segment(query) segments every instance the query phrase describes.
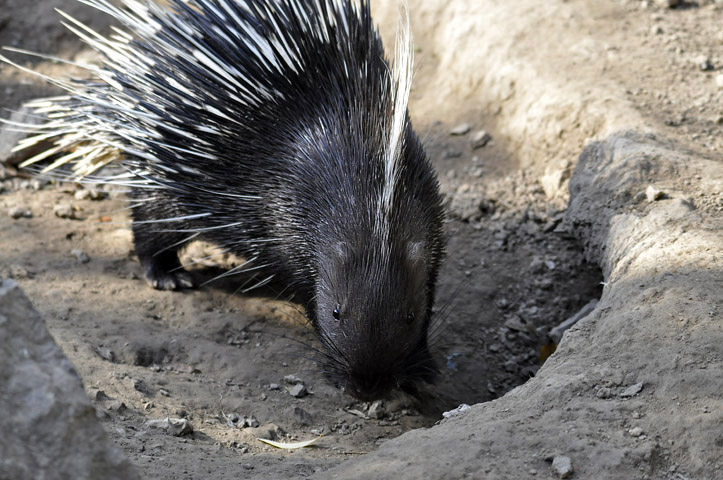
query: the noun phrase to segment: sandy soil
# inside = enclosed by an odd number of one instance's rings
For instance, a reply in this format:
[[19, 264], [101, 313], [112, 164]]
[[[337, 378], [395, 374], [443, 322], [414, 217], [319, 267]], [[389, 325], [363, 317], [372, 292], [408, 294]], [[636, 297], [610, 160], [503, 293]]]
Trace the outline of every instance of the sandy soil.
[[[438, 300], [439, 320], [433, 343], [443, 371], [440, 380], [417, 400], [399, 395], [386, 399], [382, 418], [368, 418], [369, 408], [325, 382], [301, 345], [317, 345], [298, 310], [270, 290], [243, 297], [234, 293], [243, 280], [213, 283], [195, 292], [157, 292], [144, 285], [134, 254], [123, 196], [113, 192], [99, 200], [87, 199], [82, 187], [15, 178], [8, 171], [0, 201], [0, 276], [16, 278], [46, 320], [52, 335], [76, 367], [109, 435], [127, 454], [145, 478], [303, 478], [375, 449], [384, 440], [439, 421], [444, 410], [495, 399], [535, 375], [548, 351], [548, 331], [602, 294], [602, 275], [596, 263], [588, 263], [582, 245], [563, 221], [568, 199], [567, 182], [584, 145], [623, 126], [659, 132], [700, 155], [719, 159], [723, 148], [723, 90], [715, 82], [723, 67], [722, 4], [708, 1], [673, 9], [642, 1], [577, 2], [522, 3], [517, 9], [499, 2], [410, 2], [418, 49], [416, 81], [410, 108], [413, 120], [438, 171], [450, 213], [446, 227], [449, 254], [440, 279]], [[0, 43], [70, 58], [86, 55], [79, 41], [57, 24], [57, 6], [104, 32], [107, 18], [71, 0], [33, 2], [0, 0]], [[26, 99], [54, 92], [37, 79], [0, 65], [0, 104], [5, 118]], [[146, 427], [147, 420], [167, 417], [187, 417], [195, 432], [177, 438]], [[257, 437], [273, 437], [283, 441], [308, 439], [323, 434], [316, 448], [284, 453], [259, 443]], [[373, 4], [384, 35], [393, 31], [396, 3], [379, 1]], [[287, 375], [298, 375], [311, 393], [301, 399], [290, 396], [283, 378]], [[69, 74], [66, 66], [23, 59], [37, 71], [55, 75]], [[470, 137], [483, 128], [493, 137], [485, 147], [473, 149]], [[54, 206], [72, 203], [77, 219], [57, 218]], [[213, 278], [223, 261], [194, 270], [200, 278]], [[207, 255], [208, 247], [196, 244], [185, 255], [189, 262]], [[33, 217], [15, 219], [6, 214], [14, 206], [31, 212]], [[452, 128], [469, 123], [470, 133], [451, 136]], [[670, 186], [692, 181], [669, 174]], [[245, 427], [240, 417], [250, 417], [254, 427]], [[718, 199], [705, 197], [713, 209]], [[540, 101], [540, 88], [550, 94]], [[79, 249], [90, 259], [84, 264]]]

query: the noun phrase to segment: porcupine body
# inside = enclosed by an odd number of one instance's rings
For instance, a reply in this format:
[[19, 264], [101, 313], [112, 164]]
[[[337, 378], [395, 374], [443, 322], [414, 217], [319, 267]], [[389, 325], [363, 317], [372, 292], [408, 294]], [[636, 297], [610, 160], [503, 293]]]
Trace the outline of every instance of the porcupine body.
[[35, 106], [52, 115], [41, 132], [56, 141], [56, 151], [97, 166], [120, 151], [129, 174], [109, 180], [130, 185], [135, 248], [148, 281], [158, 289], [191, 287], [192, 279], [179, 263], [178, 250], [193, 239], [204, 239], [246, 259], [235, 271], [254, 271], [256, 285], [272, 279], [285, 283], [305, 309], [325, 349], [325, 371], [356, 397], [372, 399], [393, 388], [409, 389], [419, 379], [430, 379], [435, 368], [426, 343], [438, 271], [443, 252], [442, 226], [443, 212], [436, 178], [406, 114], [411, 74], [411, 41], [403, 24], [392, 69], [388, 63], [366, 1], [336, 0], [172, 0], [167, 8], [144, 1], [125, 0], [121, 10], [106, 0], [85, 0], [89, 4], [112, 15], [126, 28], [105, 39], [71, 19], [69, 26], [102, 54], [103, 66], [92, 69], [92, 80], [56, 82], [70, 93]]

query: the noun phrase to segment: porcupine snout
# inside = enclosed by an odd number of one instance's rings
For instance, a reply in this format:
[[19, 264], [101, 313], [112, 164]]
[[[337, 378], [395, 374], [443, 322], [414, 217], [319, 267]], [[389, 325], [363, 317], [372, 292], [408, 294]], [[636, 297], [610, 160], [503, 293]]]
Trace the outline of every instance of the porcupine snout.
[[[338, 242], [324, 261], [317, 289], [316, 327], [329, 355], [328, 372], [350, 393], [361, 400], [372, 400], [384, 396], [389, 390], [398, 388], [406, 390], [421, 380], [429, 381], [434, 375], [435, 367], [427, 345], [427, 333], [429, 322], [428, 270], [423, 245], [418, 242], [397, 241], [389, 249], [385, 249], [384, 240], [370, 238], [362, 242]], [[379, 261], [382, 254], [386, 261]]]

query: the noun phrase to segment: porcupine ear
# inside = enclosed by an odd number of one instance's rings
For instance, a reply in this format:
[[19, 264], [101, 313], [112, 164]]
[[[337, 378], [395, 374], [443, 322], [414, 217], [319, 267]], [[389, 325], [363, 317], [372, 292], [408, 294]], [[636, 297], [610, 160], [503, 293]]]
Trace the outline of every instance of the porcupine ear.
[[407, 245], [407, 256], [410, 261], [415, 264], [424, 263], [425, 244], [421, 241], [410, 241]]
[[347, 258], [348, 254], [347, 253], [348, 249], [347, 248], [347, 243], [339, 241], [333, 244], [333, 251], [340, 262], [344, 262]]

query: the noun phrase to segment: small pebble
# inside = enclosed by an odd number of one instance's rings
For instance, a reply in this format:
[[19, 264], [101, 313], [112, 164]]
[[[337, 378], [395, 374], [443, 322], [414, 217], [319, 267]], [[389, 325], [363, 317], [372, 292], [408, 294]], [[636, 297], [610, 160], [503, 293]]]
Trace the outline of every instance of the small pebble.
[[381, 419], [385, 415], [386, 411], [383, 403], [380, 399], [373, 402], [369, 408], [368, 412], [368, 416], [375, 419]]
[[283, 379], [285, 383], [291, 385], [297, 384], [301, 384], [304, 382], [300, 378], [294, 375], [286, 375]]
[[573, 469], [570, 458], [566, 456], [554, 456], [552, 463], [552, 467], [555, 472], [559, 478], [563, 479], [571, 477], [573, 473]]
[[643, 434], [643, 430], [639, 427], [635, 427], [628, 430], [628, 434], [633, 437], [639, 437]]
[[74, 194], [74, 198], [77, 200], [84, 200], [89, 198], [90, 196], [90, 191], [88, 190], [77, 190]]
[[465, 412], [471, 408], [468, 404], [460, 404], [458, 407], [453, 410], [447, 411], [442, 414], [444, 418], [449, 418], [463, 414]]
[[718, 88], [722, 88], [723, 90], [723, 74], [720, 74], [715, 77], [716, 86], [717, 84]]
[[471, 144], [473, 149], [481, 148], [487, 145], [492, 138], [488, 132], [484, 130], [481, 130], [474, 133], [471, 138]]
[[250, 416], [251, 417], [245, 417], [243, 423], [244, 426], [247, 427], [256, 428], [260, 426], [260, 422], [256, 419], [254, 417]]
[[450, 135], [459, 136], [467, 134], [470, 130], [471, 128], [469, 124], [467, 123], [461, 123], [449, 131]]
[[638, 394], [642, 390], [644, 385], [643, 382], [639, 382], [627, 388], [622, 392], [618, 395], [621, 397], [625, 398], [632, 397]]
[[307, 393], [308, 393], [304, 384], [299, 383], [294, 385], [288, 389], [290, 395], [296, 398], [301, 398], [307, 395]]
[[62, 204], [58, 204], [54, 206], [53, 210], [55, 215], [60, 218], [75, 219], [75, 211], [71, 203], [63, 203]]
[[71, 249], [71, 254], [77, 258], [80, 263], [85, 264], [89, 262], [90, 258], [83, 250], [79, 249], [73, 249], [72, 251]]
[[179, 437], [188, 434], [193, 433], [193, 429], [188, 419], [172, 418], [167, 417], [163, 419], [150, 420], [145, 423], [146, 426], [150, 428], [156, 428], [164, 431], [170, 435]]
[[280, 389], [280, 385], [276, 383], [271, 383], [268, 388], [270, 389], [268, 390], [278, 390]]
[[699, 67], [701, 71], [710, 71], [714, 70], [714, 66], [711, 61], [707, 58], [702, 58], [704, 59], [699, 59], [698, 63], [697, 61]]
[[665, 197], [665, 193], [662, 191], [651, 185], [649, 185], [646, 190], [646, 197], [649, 202], [653, 202], [661, 199]]
[[29, 218], [33, 217], [32, 216], [32, 212], [29, 210], [24, 209], [20, 207], [11, 207], [8, 212], [9, 216], [14, 219], [18, 219], [22, 217]]

